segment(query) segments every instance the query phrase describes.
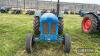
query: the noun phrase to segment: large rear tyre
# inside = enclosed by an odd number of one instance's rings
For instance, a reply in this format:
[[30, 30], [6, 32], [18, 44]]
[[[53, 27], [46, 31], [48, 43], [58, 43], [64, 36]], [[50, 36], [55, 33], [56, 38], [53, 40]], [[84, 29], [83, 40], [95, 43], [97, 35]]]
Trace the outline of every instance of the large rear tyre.
[[33, 35], [33, 38], [29, 32], [26, 37], [26, 49], [27, 53], [31, 53], [33, 50], [33, 48], [31, 47], [33, 47], [35, 43], [35, 39]]
[[97, 30], [98, 22], [97, 24], [97, 19], [94, 15], [90, 14], [86, 14], [88, 15], [85, 15], [82, 21], [82, 28], [83, 32], [88, 33], [93, 33], [99, 31]]
[[62, 25], [64, 25], [63, 21], [64, 23], [63, 18], [64, 17], [59, 17], [59, 21], [58, 30], [58, 34], [61, 35], [63, 34], [63, 30], [64, 26]]
[[35, 16], [34, 23], [34, 33], [35, 35], [39, 35], [40, 33], [39, 28], [40, 24], [39, 19], [40, 21], [39, 16]]
[[64, 47], [65, 48], [63, 48], [65, 53], [70, 53], [71, 47], [71, 37], [70, 36], [66, 34], [64, 37], [63, 43]]

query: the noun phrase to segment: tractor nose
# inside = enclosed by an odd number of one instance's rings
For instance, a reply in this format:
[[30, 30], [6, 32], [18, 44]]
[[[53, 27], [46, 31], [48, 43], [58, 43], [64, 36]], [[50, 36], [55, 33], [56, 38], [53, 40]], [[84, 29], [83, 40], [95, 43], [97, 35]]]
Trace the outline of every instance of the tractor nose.
[[50, 41], [50, 35], [48, 33], [47, 40], [49, 43]]

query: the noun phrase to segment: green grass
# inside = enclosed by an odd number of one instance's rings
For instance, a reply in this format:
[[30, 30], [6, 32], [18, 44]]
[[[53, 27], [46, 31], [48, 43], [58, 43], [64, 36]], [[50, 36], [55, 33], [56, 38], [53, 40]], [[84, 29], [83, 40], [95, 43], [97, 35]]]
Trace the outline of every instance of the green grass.
[[[100, 56], [100, 33], [90, 34], [86, 34], [82, 32], [81, 28], [81, 24], [82, 18], [78, 15], [65, 15], [64, 18], [64, 33], [70, 34], [72, 38], [72, 49], [70, 53], [69, 54], [65, 54], [62, 50], [55, 49], [57, 48], [49, 47], [49, 48], [47, 47], [35, 49], [32, 54], [27, 54], [25, 50], [25, 46], [26, 34], [28, 32], [33, 32], [32, 28], [33, 29], [32, 25], [33, 27], [33, 18], [34, 18], [33, 16], [25, 15], [20, 15], [4, 14], [0, 14], [0, 56], [86, 56], [84, 55], [89, 56]], [[77, 53], [77, 48], [94, 48], [95, 52], [93, 53]], [[39, 46], [37, 47], [41, 47], [43, 46]], [[42, 45], [41, 43], [40, 45]]]

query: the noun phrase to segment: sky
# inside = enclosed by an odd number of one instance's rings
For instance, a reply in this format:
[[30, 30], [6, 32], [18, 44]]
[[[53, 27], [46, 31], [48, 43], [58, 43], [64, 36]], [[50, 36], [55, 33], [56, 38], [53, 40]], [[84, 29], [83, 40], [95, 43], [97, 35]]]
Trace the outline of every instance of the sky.
[[[70, 2], [74, 3], [72, 2], [77, 3], [81, 3], [94, 4], [99, 4], [100, 6], [100, 0], [59, 0], [62, 2]], [[52, 1], [50, 0], [45, 0], [48, 1]], [[58, 1], [56, 0], [51, 0], [54, 1]]]

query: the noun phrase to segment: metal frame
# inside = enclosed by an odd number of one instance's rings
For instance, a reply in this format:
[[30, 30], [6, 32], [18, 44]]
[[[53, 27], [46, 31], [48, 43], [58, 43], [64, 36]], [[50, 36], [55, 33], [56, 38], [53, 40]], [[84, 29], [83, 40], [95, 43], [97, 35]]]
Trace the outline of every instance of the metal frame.
[[53, 42], [52, 43], [62, 44], [62, 41], [64, 41], [64, 36], [62, 35], [56, 35], [57, 38], [56, 41], [45, 40], [41, 39], [42, 37], [40, 35], [35, 37], [35, 41], [36, 43], [41, 42], [48, 42], [46, 43], [51, 42], [49, 43]]

